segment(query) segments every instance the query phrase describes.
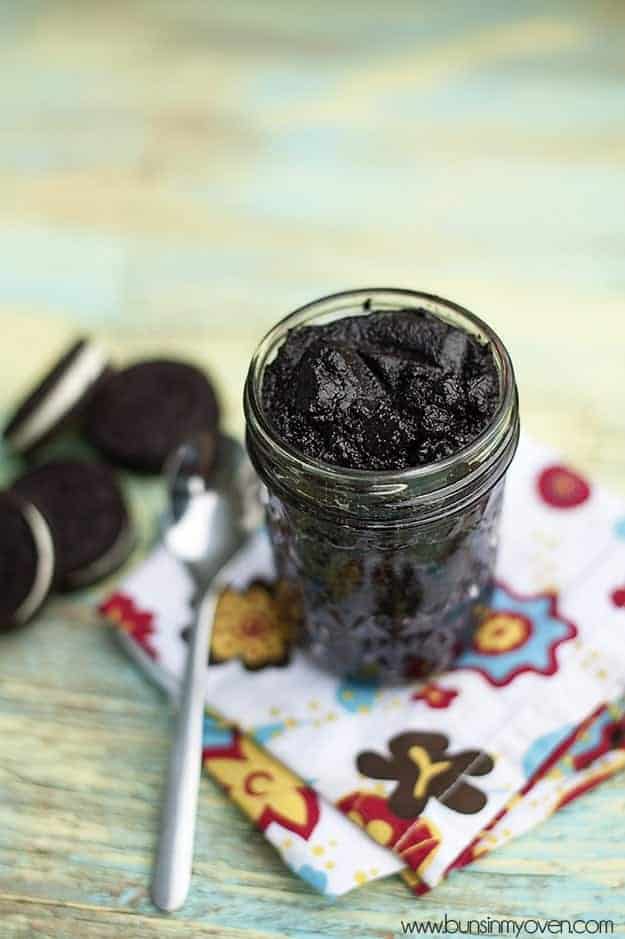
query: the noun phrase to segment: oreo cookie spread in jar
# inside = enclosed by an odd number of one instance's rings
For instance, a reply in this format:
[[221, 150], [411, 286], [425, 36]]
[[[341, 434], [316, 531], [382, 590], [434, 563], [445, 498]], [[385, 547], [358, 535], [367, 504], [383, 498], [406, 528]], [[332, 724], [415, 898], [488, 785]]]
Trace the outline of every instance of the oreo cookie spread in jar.
[[267, 490], [267, 520], [279, 577], [289, 583], [302, 612], [299, 642], [316, 663], [343, 675], [389, 683], [427, 675], [449, 666], [470, 635], [492, 587], [505, 474], [516, 449], [519, 432], [518, 397], [511, 360], [500, 339], [488, 325], [458, 305], [432, 295], [397, 289], [364, 289], [337, 294], [300, 308], [277, 324], [261, 342], [250, 364], [244, 396], [249, 454]]

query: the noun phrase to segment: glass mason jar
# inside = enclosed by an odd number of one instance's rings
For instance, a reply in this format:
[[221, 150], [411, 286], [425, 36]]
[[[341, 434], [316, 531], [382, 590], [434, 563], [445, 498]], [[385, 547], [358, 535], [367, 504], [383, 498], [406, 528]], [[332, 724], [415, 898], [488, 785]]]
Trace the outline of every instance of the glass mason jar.
[[[500, 339], [488, 325], [458, 305], [432, 295], [397, 289], [363, 289], [333, 295], [298, 309], [276, 324], [260, 343], [252, 359], [244, 391], [248, 452], [267, 490], [267, 520], [279, 578], [291, 588], [301, 615], [299, 643], [317, 663], [342, 675], [391, 683], [422, 676], [447, 667], [465, 644], [487, 599], [492, 585], [505, 474], [516, 449], [519, 432], [518, 397], [511, 360]], [[412, 309], [426, 311], [490, 344], [499, 377], [499, 405], [490, 423], [473, 442], [448, 459], [402, 471], [368, 471], [348, 469], [305, 457], [277, 434], [262, 407], [263, 372], [292, 328], [326, 323], [347, 316]]]

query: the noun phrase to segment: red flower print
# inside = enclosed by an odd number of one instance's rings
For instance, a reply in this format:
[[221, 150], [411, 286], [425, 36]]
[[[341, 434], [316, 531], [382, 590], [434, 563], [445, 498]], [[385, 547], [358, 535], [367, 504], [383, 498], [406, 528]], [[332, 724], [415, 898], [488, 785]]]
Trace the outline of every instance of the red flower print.
[[609, 770], [591, 776], [569, 790], [559, 799], [553, 810], [554, 813], [558, 811], [576, 799], [595, 788], [604, 781], [610, 778], [612, 774]]
[[352, 821], [366, 830], [368, 834], [385, 847], [392, 848], [411, 825], [410, 820], [400, 818], [390, 811], [386, 798], [373, 794], [356, 791], [344, 797], [337, 803], [337, 807]]
[[476, 858], [475, 848], [479, 841], [479, 836], [468, 844], [448, 866], [445, 871], [446, 874], [453, 870], [461, 868], [473, 862]]
[[566, 467], [559, 465], [553, 465], [543, 470], [538, 477], [537, 484], [538, 491], [544, 502], [554, 509], [569, 509], [577, 507], [586, 502], [590, 495], [590, 486], [584, 478]]
[[416, 896], [423, 896], [431, 890], [430, 886], [422, 880], [419, 874], [407, 868], [399, 872], [404, 881]]
[[151, 612], [139, 609], [135, 604], [131, 596], [120, 592], [112, 595], [99, 607], [99, 612], [114, 625], [128, 633], [144, 650], [151, 658], [156, 659], [157, 653], [150, 640], [155, 631], [153, 627], [153, 616]]
[[[600, 728], [600, 736], [591, 748], [583, 747], [583, 738], [580, 734], [580, 748], [578, 752], [573, 747], [572, 761], [575, 771], [580, 771], [586, 769], [598, 758], [611, 751], [619, 749], [625, 749], [625, 716], [617, 720], [607, 720]], [[609, 712], [603, 712], [607, 716]]]
[[447, 708], [458, 695], [458, 691], [452, 688], [447, 688], [441, 685], [431, 682], [412, 695], [412, 700], [419, 701], [424, 701], [430, 708], [439, 709]]
[[353, 792], [338, 802], [338, 808], [376, 841], [386, 847], [390, 848], [404, 860], [408, 867], [415, 871], [423, 872], [430, 862], [440, 843], [440, 834], [431, 822], [422, 817], [412, 820], [399, 817], [391, 811], [386, 798], [371, 793], [361, 792]]
[[625, 608], [625, 586], [622, 586], [615, 589], [611, 594], [611, 599], [613, 604], [618, 608]]

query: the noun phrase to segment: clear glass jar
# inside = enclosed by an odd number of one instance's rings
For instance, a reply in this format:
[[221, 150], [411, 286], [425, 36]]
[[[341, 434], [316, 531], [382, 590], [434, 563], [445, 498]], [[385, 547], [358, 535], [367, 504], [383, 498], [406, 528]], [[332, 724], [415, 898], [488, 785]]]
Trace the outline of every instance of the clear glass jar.
[[[342, 675], [393, 682], [426, 675], [448, 666], [463, 646], [492, 587], [505, 473], [516, 450], [519, 432], [518, 397], [511, 360], [500, 339], [488, 325], [458, 305], [432, 295], [397, 289], [364, 289], [333, 295], [298, 309], [278, 323], [259, 344], [249, 368], [244, 396], [249, 456], [268, 490], [267, 519], [279, 576], [294, 589], [302, 616], [299, 641], [317, 663]], [[263, 372], [292, 328], [330, 322], [343, 316], [423, 309], [491, 344], [500, 383], [500, 402], [491, 423], [472, 443], [448, 459], [403, 471], [367, 471], [346, 469], [307, 458], [277, 435], [262, 407]]]

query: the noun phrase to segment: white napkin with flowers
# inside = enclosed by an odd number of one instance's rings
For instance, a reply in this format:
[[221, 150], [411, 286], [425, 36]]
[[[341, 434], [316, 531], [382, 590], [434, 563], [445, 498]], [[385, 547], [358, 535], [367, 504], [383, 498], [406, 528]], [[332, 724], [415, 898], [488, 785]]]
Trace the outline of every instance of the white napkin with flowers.
[[[260, 530], [224, 570], [213, 587], [217, 602], [212, 658], [206, 670], [205, 767], [259, 827], [293, 871], [323, 893], [337, 895], [373, 879], [400, 872], [416, 894], [432, 888], [447, 873], [526, 830], [625, 765], [625, 539], [625, 502], [581, 477], [548, 448], [524, 438], [511, 468], [506, 488], [496, 586], [489, 611], [454, 668], [431, 679], [392, 689], [341, 679], [317, 670], [290, 642], [288, 615], [275, 575], [266, 531]], [[192, 615], [193, 586], [185, 570], [160, 545], [100, 608], [121, 629], [128, 648], [162, 685], [174, 692], [184, 669], [186, 628]]]

